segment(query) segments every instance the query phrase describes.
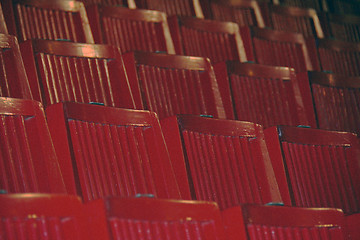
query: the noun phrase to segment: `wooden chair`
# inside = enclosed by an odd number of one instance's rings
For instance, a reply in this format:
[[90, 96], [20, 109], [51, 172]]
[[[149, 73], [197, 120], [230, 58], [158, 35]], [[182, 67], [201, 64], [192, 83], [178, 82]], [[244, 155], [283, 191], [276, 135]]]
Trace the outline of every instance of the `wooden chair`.
[[1, 5], [1, 2], [0, 4], [0, 34], [8, 34], [8, 32], [6, 24], [3, 13]]
[[213, 20], [198, 19], [189, 17], [181, 17], [173, 16], [168, 19], [169, 26], [174, 43], [176, 53], [182, 55], [206, 57], [210, 58], [211, 62], [215, 63], [228, 60], [237, 60], [242, 62], [247, 61], [247, 57], [245, 53], [243, 42], [241, 38], [238, 25], [231, 22], [221, 22]]
[[345, 42], [336, 40], [326, 39], [319, 39], [317, 45], [317, 49], [320, 63], [322, 71], [331, 73], [340, 74], [347, 76], [360, 76], [360, 43]]
[[149, 198], [145, 197], [135, 198], [120, 198], [110, 197], [90, 203], [88, 208], [92, 210], [94, 219], [99, 212], [101, 216], [105, 212], [112, 239], [116, 240], [125, 239], [133, 240], [142, 239], [156, 240], [179, 239], [191, 240], [206, 239], [214, 239], [219, 240], [226, 239], [224, 232], [224, 228], [217, 204], [212, 202], [175, 200]]
[[261, 3], [257, 1], [253, 0], [228, 0], [224, 1], [218, 0], [208, 0], [207, 7], [209, 10], [204, 12], [207, 19], [212, 19], [220, 21], [234, 22], [241, 26], [255, 26], [263, 28], [265, 27], [265, 22], [264, 18], [268, 16], [263, 16], [262, 7]]
[[60, 170], [59, 165], [47, 126], [41, 104], [35, 101], [11, 98], [0, 98], [0, 139], [1, 143], [0, 150], [0, 188], [9, 193], [67, 193]]
[[189, 16], [193, 17], [204, 18], [204, 17], [201, 6], [199, 0], [135, 0], [136, 7], [142, 9], [157, 10], [166, 13], [168, 17], [169, 16], [177, 15], [180, 16]]
[[122, 53], [138, 50], [139, 51], [162, 52], [173, 54], [175, 53], [173, 42], [170, 33], [165, 13], [157, 11], [136, 9], [131, 9], [113, 6], [95, 6], [88, 7], [87, 10], [94, 35], [97, 43], [106, 43], [118, 47]]
[[6, 3], [2, 5], [4, 11], [6, 11], [5, 19], [8, 23], [9, 33], [17, 36], [20, 42], [29, 39], [66, 40], [64, 41], [94, 43], [94, 41], [85, 9], [82, 2], [74, 1], [70, 1], [54, 0], [50, 1], [44, 0], [17, 0], [13, 1], [9, 0], [2, 0]]
[[360, 133], [360, 108], [359, 104], [360, 98], [360, 77], [349, 77], [341, 75], [318, 72], [309, 72], [307, 73], [302, 73], [298, 75], [300, 81], [306, 82], [310, 82], [311, 86], [317, 120], [319, 128], [323, 129], [343, 131], [358, 133]]
[[309, 8], [303, 9], [305, 8], [301, 8], [286, 6], [277, 5], [273, 5], [269, 7], [269, 13], [271, 20], [273, 29], [281, 31], [284, 31], [300, 33], [306, 38], [313, 37], [324, 38], [324, 34], [318, 15], [314, 9]]
[[[344, 221], [344, 215], [341, 210], [332, 208], [306, 208], [275, 206], [270, 206], [246, 204], [241, 206], [228, 209], [222, 212], [223, 219], [226, 225], [227, 233], [235, 232], [239, 232], [237, 228], [241, 229], [243, 224], [245, 226], [248, 240], [257, 240], [270, 238], [275, 240], [286, 239], [311, 239], [328, 240], [337, 239], [342, 240], [346, 239], [346, 231]], [[228, 239], [237, 239], [235, 234]]]
[[296, 7], [301, 8], [311, 8], [317, 11], [317, 12], [328, 11], [328, 7], [327, 2], [329, 0], [277, 0], [275, 4], [280, 5]]
[[86, 210], [79, 197], [70, 195], [46, 194], [5, 194], [0, 196], [0, 217], [2, 220], [0, 223], [0, 238], [9, 240], [22, 239], [47, 239], [70, 240], [103, 239], [105, 240], [110, 239], [107, 230], [105, 215], [97, 214], [98, 219], [93, 219], [92, 222], [97, 227], [90, 228], [85, 210]]
[[128, 7], [132, 6], [134, 9], [133, 0], [79, 0], [86, 6], [95, 5], [93, 4], [98, 4], [104, 6], [121, 6]]
[[214, 64], [214, 70], [224, 102], [233, 104], [225, 108], [233, 109], [236, 119], [244, 121], [248, 121], [261, 124], [264, 128], [277, 125], [288, 125], [292, 126], [303, 125], [317, 127], [311, 93], [308, 82], [300, 80], [296, 75], [294, 69], [256, 64], [248, 63], [230, 62]]
[[316, 54], [316, 46], [313, 39], [306, 40], [302, 34], [254, 27], [251, 28], [247, 27], [242, 27], [240, 30], [246, 52], [247, 58], [249, 61], [253, 61], [260, 64], [276, 66], [282, 66], [294, 68], [297, 73], [314, 70], [319, 70], [319, 65]]
[[141, 106], [145, 109], [156, 112], [160, 119], [178, 114], [197, 114], [210, 115], [220, 118], [228, 118], [233, 119], [233, 111], [225, 112], [223, 99], [221, 97], [210, 60], [204, 58], [151, 53], [139, 52], [123, 54], [123, 57], [132, 91], [137, 106]]
[[53, 138], [55, 148], [58, 155], [66, 186], [70, 193], [81, 195], [84, 201], [88, 201], [106, 196], [134, 196], [138, 194], [150, 194], [160, 198], [170, 198], [179, 199], [180, 195], [168, 154], [156, 115], [147, 111], [139, 111], [69, 102], [49, 106], [46, 111], [49, 128]]
[[332, 38], [338, 40], [350, 42], [355, 42], [360, 43], [360, 16], [353, 15], [333, 14], [327, 13], [321, 15], [321, 22], [327, 38]]
[[12, 36], [5, 34], [0, 34], [0, 97], [11, 97], [16, 98], [31, 99], [33, 98], [31, 93], [27, 75], [26, 74], [19, 47], [17, 40], [14, 36]]
[[357, 0], [349, 0], [345, 1], [341, 0], [325, 0], [327, 1], [328, 9], [329, 12], [337, 14], [342, 14], [359, 15], [360, 10], [359, 1]]
[[63, 101], [71, 101], [88, 103], [93, 102], [102, 103], [106, 106], [110, 106], [130, 108], [134, 108], [134, 104], [130, 90], [127, 77], [120, 54], [117, 48], [107, 45], [86, 44], [56, 41], [40, 40], [30, 40], [20, 44], [27, 72], [29, 77], [31, 90], [35, 99], [40, 101], [46, 106]]
[[343, 210], [345, 214], [351, 214], [360, 212], [360, 179], [358, 173], [360, 169], [359, 149], [359, 141], [355, 134], [343, 132], [338, 132], [316, 129], [312, 129], [280, 126], [265, 129], [265, 135], [268, 146], [269, 152], [282, 196], [286, 204], [301, 207], [324, 207], [339, 208]]
[[216, 201], [219, 205], [220, 209], [224, 209], [238, 205], [242, 203], [253, 203], [264, 204], [270, 202], [282, 202], [264, 139], [262, 126], [253, 123], [229, 120], [213, 119], [190, 115], [179, 115], [161, 120], [162, 129], [168, 146], [171, 159], [178, 179], [182, 179], [187, 175], [183, 171], [185, 164], [193, 199], [209, 201]]

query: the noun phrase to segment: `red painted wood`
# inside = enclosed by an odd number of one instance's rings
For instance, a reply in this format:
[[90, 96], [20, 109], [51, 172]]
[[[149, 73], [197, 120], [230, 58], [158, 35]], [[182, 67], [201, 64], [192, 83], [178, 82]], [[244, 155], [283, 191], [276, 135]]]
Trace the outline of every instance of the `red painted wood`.
[[181, 201], [160, 199], [148, 198], [116, 198], [112, 197], [92, 203], [92, 205], [102, 205], [102, 211], [106, 212], [108, 225], [113, 239], [183, 239], [189, 240], [196, 239], [225, 239], [224, 229], [218, 207], [214, 202], [191, 201]]
[[351, 15], [335, 14], [328, 13], [323, 15], [323, 19], [322, 24], [326, 32], [326, 37], [349, 42], [360, 42], [360, 17], [355, 15]]
[[46, 109], [49, 128], [54, 140], [54, 146], [59, 156], [60, 162], [66, 185], [70, 192], [79, 194], [86, 201], [107, 196], [133, 196], [137, 194], [151, 194], [161, 198], [180, 198], [179, 191], [156, 115], [150, 112], [107, 107], [85, 104], [67, 102], [53, 105]]
[[277, 0], [278, 3], [285, 6], [291, 6], [301, 8], [310, 8], [314, 9], [319, 12], [328, 10], [327, 9], [327, 7], [326, 2], [325, 2], [321, 0], [301, 0], [303, 1], [295, 0]]
[[279, 31], [268, 29], [242, 27], [240, 30], [244, 43], [246, 52], [248, 59], [256, 62], [262, 64], [276, 66], [282, 66], [294, 68], [296, 72], [304, 72], [310, 70], [318, 70], [319, 68], [317, 60], [314, 56], [314, 53], [310, 52], [315, 47], [310, 44], [315, 42], [305, 40], [302, 34]]
[[[347, 214], [355, 213], [359, 212], [360, 180], [358, 173], [359, 169], [359, 148], [357, 136], [353, 134], [344, 132], [335, 132], [323, 130], [289, 127], [273, 127], [265, 130], [270, 155], [280, 187], [283, 196], [290, 194], [292, 204], [295, 206], [310, 207], [330, 207], [341, 208]], [[276, 134], [278, 139], [276, 142]]]
[[85, 6], [88, 6], [96, 4], [104, 5], [109, 6], [117, 6], [115, 5], [127, 7], [128, 5], [128, 1], [126, 0], [79, 0], [84, 3]]
[[83, 3], [75, 1], [66, 1], [56, 0], [52, 1], [40, 0], [17, 0], [12, 2], [12, 4], [7, 4], [3, 6], [3, 11], [10, 11], [5, 17], [7, 22], [15, 21], [17, 34], [19, 41], [24, 41], [28, 39], [33, 39], [64, 40], [74, 42], [81, 42], [94, 43], [94, 41], [86, 13]]
[[327, 0], [328, 7], [328, 11], [332, 13], [341, 14], [358, 15], [360, 8], [357, 1], [353, 1], [351, 0], [347, 1], [335, 0]]
[[10, 193], [36, 192], [51, 193], [64, 193], [66, 192], [58, 161], [52, 143], [45, 119], [43, 110], [41, 104], [35, 101], [10, 98], [0, 98], [0, 138], [1, 142], [0, 151], [0, 177], [0, 189], [3, 189]]
[[142, 51], [175, 53], [174, 48], [165, 14], [157, 11], [134, 9], [112, 6], [93, 6], [88, 8], [88, 14], [92, 24], [92, 28], [96, 34], [95, 38], [98, 43], [104, 43], [113, 45], [119, 48], [122, 53], [137, 50]]
[[168, 18], [169, 25], [172, 37], [174, 42], [176, 53], [184, 55], [207, 57], [214, 63], [229, 60], [235, 60], [246, 61], [246, 56], [242, 40], [240, 36], [238, 24], [228, 22], [221, 22], [213, 20], [209, 20], [187, 17], [178, 17], [175, 16]]
[[3, 13], [2, 8], [0, 3], [0, 33], [3, 34], [8, 34], [8, 32], [6, 24]]
[[[254, 203], [281, 202], [280, 194], [278, 188], [265, 144], [261, 126], [253, 123], [227, 120], [214, 119], [188, 115], [178, 115], [175, 121], [170, 121], [166, 119], [161, 122], [164, 134], [166, 140], [176, 137], [175, 131], [181, 132], [177, 137], [181, 137], [182, 145], [176, 147], [183, 150], [193, 199], [214, 201], [219, 204], [220, 210], [243, 203]], [[178, 155], [182, 151], [170, 152], [172, 161], [179, 163], [183, 157]], [[174, 147], [168, 150], [175, 151]]]
[[155, 10], [163, 12], [167, 14], [167, 16], [177, 15], [180, 16], [190, 16], [202, 18], [204, 17], [201, 8], [199, 1], [200, 0], [135, 0], [135, 5], [136, 3], [137, 8]]
[[[35, 239], [58, 239], [75, 240], [96, 239], [94, 236], [100, 237], [105, 240], [109, 238], [105, 224], [98, 220], [92, 220], [97, 223], [96, 229], [90, 229], [86, 215], [85, 209], [79, 197], [68, 195], [44, 194], [8, 194], [4, 195], [0, 195], [0, 216], [2, 220], [0, 223], [0, 237], [4, 239]], [[102, 220], [106, 220], [104, 215]]]
[[[293, 69], [282, 67], [276, 67], [257, 64], [233, 62], [215, 64], [214, 69], [223, 98], [229, 95], [230, 99], [226, 103], [233, 103], [227, 108], [233, 108], [236, 115], [236, 119], [244, 121], [248, 121], [260, 124], [266, 127], [277, 125], [289, 125], [293, 126], [302, 125], [306, 125], [316, 127], [316, 123], [311, 94], [308, 83], [297, 78]], [[302, 94], [304, 92], [308, 93], [306, 95]]]
[[359, 103], [360, 101], [360, 78], [356, 77], [349, 77], [341, 75], [318, 72], [311, 72], [302, 75], [305, 76], [304, 81], [308, 80], [312, 87], [312, 93], [314, 101], [319, 128], [331, 130], [336, 130], [359, 133], [360, 131], [360, 121], [359, 123], [360, 113]]
[[30, 76], [35, 74], [38, 76], [32, 78], [30, 84], [33, 95], [38, 99], [46, 106], [62, 101], [72, 101], [88, 103], [93, 102], [103, 103], [107, 106], [112, 106], [130, 108], [134, 108], [132, 96], [130, 92], [126, 73], [123, 64], [122, 59], [117, 49], [108, 45], [100, 45], [76, 43], [41, 40], [32, 40], [21, 44], [25, 65]]
[[318, 41], [318, 46], [317, 46], [320, 64], [323, 71], [350, 76], [360, 76], [360, 43], [346, 42], [328, 39], [322, 39]]
[[212, 67], [208, 59], [197, 57], [182, 56], [139, 52], [128, 53], [123, 56], [126, 69], [129, 76], [129, 80], [133, 94], [136, 103], [141, 102], [145, 109], [156, 112], [160, 119], [178, 114], [198, 114], [210, 115], [221, 118], [233, 118], [233, 113], [226, 114], [223, 106], [224, 104], [221, 97]]
[[241, 26], [252, 26], [265, 27], [264, 18], [262, 14], [259, 2], [252, 0], [228, 0], [224, 1], [216, 0], [209, 0], [208, 2], [210, 10], [205, 16], [210, 19], [221, 21], [235, 22]]
[[237, 219], [243, 215], [244, 225], [246, 226], [248, 238], [249, 240], [264, 239], [274, 239], [278, 240], [293, 239], [311, 239], [326, 240], [345, 239], [344, 216], [341, 210], [329, 208], [301, 208], [293, 207], [273, 206], [251, 205], [247, 204], [240, 207], [236, 207], [228, 209], [222, 212], [225, 221], [230, 222], [238, 222], [238, 224], [233, 226], [229, 225], [232, 228], [237, 227], [241, 227], [241, 222]]
[[294, 32], [303, 34], [304, 38], [313, 37], [324, 38], [324, 35], [317, 12], [313, 9], [309, 8], [301, 8], [286, 6], [277, 5], [273, 5], [269, 7], [270, 16], [272, 23], [272, 25], [275, 30], [284, 31]]
[[33, 99], [30, 89], [28, 80], [23, 63], [18, 43], [15, 37], [8, 35], [4, 34], [0, 34], [0, 97], [10, 97], [28, 99]]

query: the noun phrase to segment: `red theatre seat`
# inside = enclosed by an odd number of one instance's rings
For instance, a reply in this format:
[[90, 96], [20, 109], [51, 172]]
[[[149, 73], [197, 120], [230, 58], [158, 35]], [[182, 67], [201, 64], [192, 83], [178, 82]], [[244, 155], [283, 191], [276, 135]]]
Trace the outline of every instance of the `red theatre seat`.
[[39, 102], [31, 100], [27, 100], [8, 98], [0, 98], [0, 160], [0, 188], [10, 193], [38, 192], [49, 193], [66, 193], [65, 187], [58, 162], [45, 119], [43, 110]]
[[138, 52], [123, 54], [125, 66], [129, 77], [129, 80], [136, 105], [157, 113], [160, 119], [178, 114], [199, 114], [210, 115], [220, 118], [228, 118], [233, 119], [233, 111], [225, 113], [223, 100], [220, 95], [214, 72], [209, 60], [205, 58], [173, 55]]
[[69, 0], [70, 1], [54, 0], [50, 1], [46, 0], [3, 0], [3, 11], [6, 12], [5, 19], [7, 21], [9, 33], [18, 36], [20, 42], [29, 39], [64, 40], [74, 42], [81, 42], [94, 43], [94, 41], [84, 6], [81, 2]]
[[46, 239], [69, 240], [91, 240], [100, 239], [105, 240], [110, 239], [107, 230], [105, 215], [97, 214], [98, 218], [93, 220], [94, 228], [90, 228], [86, 216], [86, 210], [79, 197], [70, 195], [40, 194], [5, 194], [0, 196], [0, 239], [13, 240], [25, 239], [32, 240]]
[[319, 72], [300, 73], [298, 76], [301, 81], [306, 82], [310, 81], [314, 103], [318, 127], [322, 129], [345, 131], [349, 132], [360, 133], [360, 77], [349, 77], [342, 75]]
[[300, 33], [306, 38], [313, 37], [324, 38], [324, 33], [318, 16], [316, 10], [309, 8], [301, 8], [286, 6], [277, 5], [273, 5], [269, 7], [269, 13], [271, 20], [273, 29], [281, 31], [284, 31]]
[[115, 6], [97, 6], [95, 5], [87, 8], [90, 21], [96, 42], [109, 44], [118, 47], [122, 53], [138, 50], [139, 51], [162, 52], [173, 54], [175, 53], [174, 47], [166, 17], [164, 13], [157, 11], [124, 8]]
[[202, 10], [200, 3], [201, 0], [135, 0], [135, 3], [137, 8], [154, 10], [161, 11], [167, 14], [167, 16], [177, 15], [180, 16], [189, 16], [201, 18], [204, 18]]
[[[185, 164], [187, 169], [187, 174], [192, 192], [193, 199], [211, 201], [216, 201], [219, 205], [220, 209], [223, 209], [245, 203], [257, 203], [262, 204], [270, 202], [282, 202], [280, 194], [265, 143], [262, 127], [254, 123], [206, 118], [198, 116], [184, 115], [179, 115], [162, 120], [161, 123], [164, 135], [169, 148], [170, 156], [178, 179], [184, 179], [186, 175], [183, 171]], [[184, 182], [179, 180], [180, 184], [184, 184]]]
[[131, 4], [127, 3], [129, 2], [133, 2], [133, 0], [79, 0], [84, 3], [85, 6], [90, 6], [96, 4], [97, 4], [104, 6], [121, 6], [130, 7]]
[[296, 0], [274, 0], [272, 1], [278, 5], [289, 6], [291, 6], [301, 8], [310, 8], [314, 9], [319, 12], [323, 11], [327, 11], [327, 5], [324, 1], [320, 0], [300, 0], [302, 1]]
[[360, 43], [346, 42], [336, 40], [328, 39], [319, 39], [317, 44], [317, 49], [322, 70], [327, 72], [349, 76], [355, 76], [360, 77]]
[[189, 17], [182, 17], [174, 16], [168, 18], [169, 25], [175, 48], [176, 53], [179, 54], [191, 56], [198, 56], [210, 58], [211, 62], [215, 63], [228, 60], [237, 60], [243, 62], [247, 59], [242, 39], [241, 38], [238, 25], [236, 23], [228, 22], [223, 22], [212, 20], [208, 20]]
[[8, 34], [8, 32], [6, 24], [3, 13], [1, 5], [1, 2], [0, 5], [0, 33], [3, 34]]
[[316, 48], [314, 39], [306, 40], [302, 34], [254, 27], [250, 28], [248, 27], [243, 27], [239, 29], [245, 46], [246, 53], [248, 60], [267, 65], [278, 66], [282, 66], [294, 68], [297, 73], [314, 70], [319, 70], [319, 66], [316, 54]]
[[327, 0], [328, 10], [329, 12], [339, 14], [343, 14], [358, 15], [360, 11], [360, 9], [359, 2], [356, 0], [349, 0], [345, 1], [341, 0]]
[[[95, 201], [89, 204], [88, 210], [93, 212], [93, 218], [96, 219], [96, 215], [100, 213], [105, 212], [112, 239], [117, 240], [123, 239], [134, 240], [142, 239], [153, 240], [182, 239], [187, 240], [209, 239], [220, 240], [226, 239], [224, 232], [224, 228], [218, 206], [214, 202], [191, 201], [181, 201], [160, 199], [148, 198], [116, 198], [112, 197]], [[238, 238], [240, 240], [246, 239]]]
[[360, 213], [360, 180], [359, 173], [360, 169], [359, 150], [359, 142], [357, 136], [351, 133], [292, 127], [273, 127], [265, 130], [265, 134], [271, 159], [279, 186], [285, 203], [303, 207], [322, 207], [341, 208], [345, 214]]
[[353, 15], [349, 15], [333, 14], [328, 13], [323, 15], [322, 20], [322, 24], [327, 38], [331, 38], [343, 41], [352, 42], [360, 42], [360, 16]]
[[[260, 240], [265, 239], [280, 240], [284, 239], [321, 240], [343, 240], [348, 239], [345, 237], [346, 231], [344, 221], [344, 215], [341, 210], [332, 208], [304, 208], [292, 207], [255, 205], [245, 204], [240, 207], [236, 207], [228, 209], [222, 212], [226, 227], [228, 233], [236, 233], [240, 231], [236, 228], [241, 228], [245, 224], [248, 240]], [[230, 235], [229, 239], [239, 239], [234, 235]]]
[[31, 93], [27, 75], [26, 74], [21, 55], [18, 43], [15, 37], [8, 35], [4, 34], [0, 34], [0, 97], [11, 97], [16, 98], [31, 99], [33, 98]]
[[260, 124], [265, 128], [276, 125], [292, 125], [290, 126], [304, 125], [316, 127], [316, 123], [314, 109], [308, 81], [300, 81], [295, 74], [293, 69], [285, 67], [279, 67], [248, 63], [230, 62], [214, 64], [214, 69], [224, 103], [233, 103], [225, 109], [233, 108], [235, 113], [235, 118], [239, 120], [252, 122]]
[[129, 89], [129, 85], [127, 77], [120, 54], [117, 48], [107, 45], [101, 45], [40, 40], [29, 40], [21, 44], [21, 48], [26, 69], [29, 77], [31, 90], [35, 99], [40, 101], [46, 106], [63, 101], [72, 101], [88, 103], [93, 102], [102, 103], [106, 106], [110, 106], [130, 108], [134, 108], [133, 98]]
[[262, 28], [266, 26], [265, 25], [264, 18], [262, 12], [261, 3], [255, 0], [203, 0], [203, 2], [208, 2], [205, 7], [208, 11], [204, 10], [206, 18], [221, 21], [235, 22], [240, 26], [257, 26]]
[[66, 186], [71, 193], [80, 195], [86, 201], [108, 196], [134, 196], [138, 194], [152, 194], [156, 197], [165, 198], [181, 198], [157, 118], [155, 114], [147, 111], [140, 111], [77, 103], [66, 102], [49, 106], [46, 111], [50, 131], [53, 138], [55, 149], [58, 155]]

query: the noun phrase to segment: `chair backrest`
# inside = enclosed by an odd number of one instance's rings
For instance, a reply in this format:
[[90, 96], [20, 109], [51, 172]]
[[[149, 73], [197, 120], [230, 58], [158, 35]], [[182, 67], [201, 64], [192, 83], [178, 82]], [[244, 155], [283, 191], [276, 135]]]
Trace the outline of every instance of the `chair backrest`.
[[341, 75], [318, 72], [310, 72], [297, 75], [303, 81], [310, 81], [318, 126], [320, 129], [337, 130], [358, 133], [360, 133], [360, 108], [359, 104], [360, 98], [360, 77], [349, 77]]
[[147, 111], [140, 111], [68, 102], [52, 105], [46, 109], [47, 118], [56, 151], [59, 157], [65, 183], [70, 193], [77, 193], [86, 201], [108, 196], [134, 196], [138, 194], [152, 194], [157, 197], [164, 198], [180, 198], [178, 187], [156, 115]]
[[84, 3], [85, 6], [89, 6], [95, 4], [97, 4], [105, 6], [123, 6], [127, 7], [129, 6], [128, 2], [132, 2], [134, 0], [79, 0]]
[[289, 7], [278, 5], [273, 5], [269, 7], [269, 14], [272, 22], [272, 26], [275, 30], [284, 31], [294, 32], [303, 34], [305, 38], [312, 37], [324, 38], [324, 34], [321, 26], [319, 18], [315, 10], [310, 8], [305, 9], [301, 8], [293, 7], [287, 6]]
[[[162, 120], [161, 123], [164, 135], [169, 147], [170, 157], [174, 163], [175, 173], [178, 177], [182, 175], [181, 168], [176, 166], [185, 157], [185, 161], [187, 168], [190, 187], [193, 199], [211, 201], [216, 201], [219, 205], [220, 209], [224, 209], [230, 207], [235, 206], [241, 203], [257, 203], [262, 204], [270, 202], [281, 202], [280, 192], [279, 192], [264, 139], [262, 127], [254, 123], [237, 121], [206, 118], [198, 116], [188, 115], [179, 115]], [[175, 148], [169, 146], [177, 141], [181, 143]]]
[[214, 63], [229, 60], [235, 60], [246, 61], [245, 49], [239, 32], [239, 28], [236, 23], [228, 22], [224, 22], [187, 17], [180, 17], [174, 16], [168, 18], [168, 21], [175, 48], [177, 54], [192, 56], [208, 57]]
[[296, 72], [303, 72], [309, 70], [319, 70], [317, 59], [311, 55], [312, 52], [316, 52], [315, 42], [305, 40], [302, 34], [297, 33], [280, 31], [268, 29], [252, 27], [253, 28], [243, 27], [240, 30], [245, 47], [246, 53], [248, 60], [258, 62], [256, 63], [275, 66], [282, 66], [294, 68]]
[[134, 108], [132, 97], [129, 88], [127, 77], [120, 54], [117, 48], [107, 45], [88, 44], [41, 40], [30, 40], [20, 44], [26, 69], [29, 77], [30, 85], [34, 98], [42, 102], [44, 106], [63, 101], [72, 101], [88, 103], [93, 102], [103, 103], [106, 106], [110, 106], [130, 108]]
[[[343, 132], [334, 132], [325, 130], [289, 127], [272, 127], [265, 130], [265, 135], [274, 169], [283, 199], [289, 199], [288, 195], [290, 194], [292, 205], [304, 207], [328, 207], [341, 208], [347, 214], [355, 213], [360, 211], [360, 178], [358, 173], [360, 169], [359, 158], [359, 142], [355, 134]], [[286, 204], [291, 204], [287, 200]]]
[[323, 27], [327, 38], [333, 38], [339, 40], [351, 42], [360, 42], [360, 16], [352, 15], [336, 14], [332, 14], [328, 13], [323, 15], [322, 22]]
[[359, 1], [357, 0], [345, 0], [347, 1], [341, 0], [325, 0], [327, 1], [328, 9], [329, 12], [339, 14], [344, 14], [359, 15], [360, 10]]
[[166, 14], [158, 11], [139, 9], [130, 9], [122, 7], [112, 6], [97, 6], [95, 5], [87, 8], [89, 18], [96, 42], [109, 44], [118, 47], [122, 53], [138, 50], [139, 51], [162, 52], [173, 54], [175, 53], [174, 47], [166, 17]]
[[3, 13], [1, 5], [1, 2], [0, 4], [0, 34], [8, 34], [8, 32], [6, 24]]
[[323, 11], [327, 11], [328, 8], [327, 3], [328, 0], [275, 0], [278, 2], [277, 5], [291, 6], [301, 8], [311, 8], [319, 12]]
[[234, 109], [235, 118], [239, 120], [252, 122], [260, 124], [265, 128], [277, 125], [288, 125], [292, 126], [303, 125], [317, 127], [309, 85], [308, 83], [299, 81], [293, 69], [285, 67], [279, 67], [248, 63], [231, 62], [214, 64], [214, 69], [223, 100], [227, 97], [232, 99], [223, 102], [229, 103], [233, 104], [229, 107]]
[[[11, 26], [18, 29], [8, 30], [12, 34], [17, 33], [20, 42], [29, 39], [64, 40], [74, 42], [81, 42], [94, 43], [92, 34], [89, 23], [83, 3], [81, 2], [69, 0], [70, 1], [54, 0], [50, 1], [44, 0], [16, 0], [9, 4], [3, 5], [3, 11], [9, 11], [8, 15], [5, 15], [6, 20], [10, 22], [14, 21]], [[3, 0], [7, 2], [11, 0]]]
[[334, 240], [336, 239], [343, 240], [348, 238], [345, 238], [344, 215], [341, 210], [332, 208], [305, 208], [278, 206], [269, 206], [245, 204], [240, 207], [231, 208], [222, 212], [223, 217], [229, 221], [239, 222], [238, 218], [243, 217], [244, 224], [247, 230], [248, 240], [255, 240], [266, 239], [270, 237], [275, 240], [286, 239], [307, 239], [330, 240]]
[[124, 62], [128, 75], [136, 105], [142, 104], [143, 108], [157, 113], [160, 119], [178, 114], [199, 114], [210, 115], [220, 118], [233, 118], [233, 113], [225, 114], [223, 101], [220, 95], [214, 72], [211, 63], [207, 58], [172, 55], [140, 52], [134, 53], [128, 53], [123, 55]]
[[28, 80], [23, 63], [17, 39], [13, 36], [8, 35], [4, 34], [0, 34], [0, 97], [8, 97], [28, 99], [32, 99], [32, 95], [30, 89]]
[[10, 98], [0, 98], [0, 138], [1, 142], [0, 151], [0, 188], [10, 193], [30, 193], [34, 192], [55, 193], [65, 193], [66, 191], [56, 155], [52, 143], [45, 119], [43, 110], [39, 102], [31, 100], [26, 100]]
[[106, 212], [107, 220], [111, 234], [112, 239], [116, 240], [125, 239], [134, 240], [141, 239], [156, 240], [179, 239], [189, 240], [208, 239], [220, 240], [225, 238], [223, 225], [219, 209], [216, 203], [212, 202], [192, 201], [183, 201], [149, 198], [144, 197], [140, 198], [116, 198], [112, 197], [99, 200], [89, 204], [89, 208], [97, 212], [101, 210]]
[[356, 43], [346, 42], [329, 39], [319, 39], [317, 44], [319, 59], [322, 71], [331, 72], [331, 73], [340, 74], [348, 76], [360, 76], [360, 43]]
[[[85, 208], [79, 197], [70, 195], [44, 194], [6, 194], [0, 196], [0, 238], [9, 240], [22, 239], [40, 239], [77, 240], [96, 239], [91, 235], [94, 229], [89, 229], [85, 213]], [[97, 221], [96, 235], [104, 240], [109, 239], [106, 227], [106, 222]], [[105, 220], [105, 216], [103, 216], [102, 220]]]
[[204, 17], [200, 3], [201, 0], [135, 0], [136, 8], [155, 10], [163, 12], [168, 16], [178, 15], [179, 16], [186, 16], [193, 17], [204, 18]]
[[206, 18], [221, 21], [235, 22], [240, 26], [252, 26], [265, 27], [264, 18], [261, 11], [260, 3], [254, 0], [228, 0], [224, 1], [218, 0], [208, 0], [209, 13], [207, 13]]

